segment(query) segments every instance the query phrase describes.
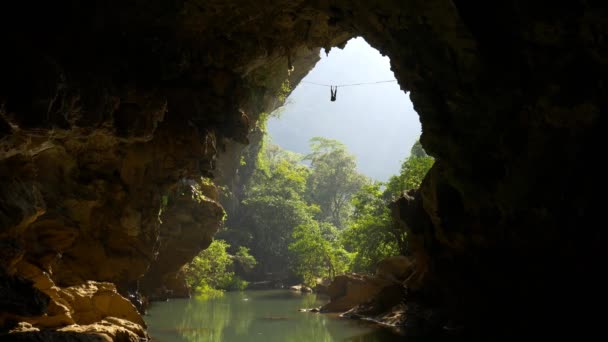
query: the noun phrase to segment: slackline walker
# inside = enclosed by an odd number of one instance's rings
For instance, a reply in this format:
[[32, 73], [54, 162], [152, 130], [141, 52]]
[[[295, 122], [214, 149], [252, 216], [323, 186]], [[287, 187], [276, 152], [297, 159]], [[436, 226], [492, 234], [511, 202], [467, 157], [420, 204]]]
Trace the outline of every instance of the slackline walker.
[[356, 83], [350, 84], [332, 85], [313, 82], [303, 81], [300, 83], [310, 84], [319, 86], [330, 87], [330, 101], [334, 102], [335, 101], [336, 101], [338, 87], [360, 86], [361, 85], [370, 85], [384, 83], [395, 82], [398, 80], [387, 80], [383, 81], [372, 82]]

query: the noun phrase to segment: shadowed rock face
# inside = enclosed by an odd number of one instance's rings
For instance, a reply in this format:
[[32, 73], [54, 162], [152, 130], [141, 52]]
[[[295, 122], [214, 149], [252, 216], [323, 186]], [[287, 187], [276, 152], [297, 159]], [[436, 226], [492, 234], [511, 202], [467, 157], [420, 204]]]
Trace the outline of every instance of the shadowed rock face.
[[181, 266], [191, 261], [201, 250], [205, 249], [211, 244], [213, 236], [221, 224], [224, 214], [224, 210], [218, 202], [218, 192], [214, 185], [210, 182], [206, 184], [181, 184], [168, 193], [172, 196], [167, 196], [167, 203], [160, 216], [162, 223], [159, 241], [159, 254], [140, 282], [140, 289], [152, 299], [158, 299], [170, 297], [187, 297], [191, 294], [186, 283], [184, 274], [180, 272]]
[[[295, 67], [290, 77], [292, 88], [318, 60], [318, 47], [336, 46], [359, 34], [390, 59], [401, 88], [410, 92], [423, 127], [422, 144], [438, 160], [418, 191], [398, 200], [394, 209], [411, 238], [410, 246], [416, 261], [417, 300], [473, 332], [501, 330], [518, 331], [549, 325], [571, 328], [593, 318], [574, 314], [586, 311], [600, 290], [598, 263], [604, 255], [600, 248], [606, 238], [593, 222], [601, 213], [596, 196], [600, 170], [589, 163], [600, 151], [600, 113], [606, 109], [606, 38], [608, 13], [601, 3], [574, 1], [568, 3], [509, 1], [481, 4], [463, 1], [183, 1], [154, 2], [94, 1], [78, 3], [16, 4], [1, 11], [3, 52], [0, 56], [0, 184], [0, 284], [12, 284], [25, 264], [47, 273], [53, 283], [62, 287], [83, 286], [90, 280], [112, 282], [125, 294], [150, 270], [158, 280], [180, 269], [183, 259], [162, 251], [172, 220], [161, 226], [158, 216], [163, 197], [182, 180], [218, 175], [229, 180], [236, 155], [260, 113], [278, 106], [276, 96], [291, 64]], [[200, 236], [210, 236], [219, 222], [208, 222]], [[45, 308], [33, 302], [32, 314]], [[564, 302], [564, 294], [577, 297]]]

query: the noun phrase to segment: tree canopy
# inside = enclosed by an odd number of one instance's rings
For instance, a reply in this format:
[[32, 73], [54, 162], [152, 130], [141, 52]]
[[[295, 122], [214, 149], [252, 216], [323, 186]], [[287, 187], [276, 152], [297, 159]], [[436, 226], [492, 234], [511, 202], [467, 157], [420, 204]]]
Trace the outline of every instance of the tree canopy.
[[[399, 175], [392, 176], [388, 183], [374, 182], [357, 172], [355, 158], [342, 143], [331, 139], [316, 137], [310, 140], [310, 153], [304, 156], [284, 150], [265, 139], [256, 154], [250, 154], [241, 164], [242, 174], [250, 175], [240, 186], [237, 209], [229, 213], [226, 226], [217, 236], [228, 241], [224, 249], [232, 250], [234, 260], [238, 255], [237, 247], [248, 249], [257, 262], [253, 274], [288, 279], [296, 279], [312, 286], [320, 278], [331, 278], [348, 271], [373, 272], [378, 262], [387, 257], [405, 253], [403, 246], [407, 236], [392, 223], [388, 207], [390, 202], [403, 191], [419, 186], [428, 170], [433, 165], [433, 158], [427, 155], [418, 141], [412, 148], [410, 157], [403, 162]], [[200, 260], [192, 265], [193, 270], [200, 269]]]
[[416, 142], [411, 149], [410, 156], [402, 163], [399, 175], [391, 176], [387, 184], [387, 195], [392, 196], [399, 196], [401, 192], [420, 187], [423, 179], [428, 171], [434, 163], [434, 158], [427, 155], [419, 141]]
[[319, 219], [330, 223], [339, 228], [344, 228], [351, 211], [350, 199], [362, 186], [368, 182], [367, 177], [357, 172], [355, 157], [347, 151], [346, 146], [338, 141], [320, 137], [315, 137], [310, 140], [311, 153], [304, 158], [310, 162], [311, 168], [311, 174], [308, 180], [308, 194], [310, 201], [318, 204], [321, 210]]

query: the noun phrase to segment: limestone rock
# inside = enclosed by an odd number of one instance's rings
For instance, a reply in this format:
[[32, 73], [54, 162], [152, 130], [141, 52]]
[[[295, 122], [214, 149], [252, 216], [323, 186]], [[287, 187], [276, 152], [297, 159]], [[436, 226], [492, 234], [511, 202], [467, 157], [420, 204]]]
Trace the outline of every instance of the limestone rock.
[[375, 276], [381, 278], [398, 283], [404, 282], [412, 272], [413, 267], [413, 263], [408, 257], [404, 256], [395, 256], [386, 258], [379, 262], [376, 269]]
[[311, 288], [301, 284], [299, 285], [294, 285], [289, 287], [290, 292], [291, 291], [305, 293], [311, 293], [314, 291]]
[[185, 264], [189, 262], [201, 251], [209, 246], [213, 236], [220, 227], [224, 213], [222, 206], [217, 202], [218, 196], [218, 190], [210, 181], [200, 182], [191, 181], [175, 188], [167, 198], [167, 206], [163, 210], [161, 217], [160, 245], [158, 258], [151, 266], [146, 275], [140, 282], [141, 289], [147, 295], [158, 299], [170, 297], [188, 297], [190, 293], [183, 274], [180, 270]]
[[145, 327], [145, 323], [132, 303], [117, 293], [116, 288], [114, 284], [89, 281], [82, 285], [69, 287], [62, 289], [60, 296], [72, 306], [74, 321], [79, 324], [89, 324], [98, 322], [109, 316], [120, 318], [140, 325]]
[[107, 318], [93, 324], [83, 325], [69, 325], [59, 329], [45, 330], [40, 330], [31, 326], [29, 323], [23, 322], [19, 323], [17, 327], [11, 330], [8, 334], [0, 335], [3, 341], [62, 341], [105, 342], [138, 342], [148, 337], [144, 329], [140, 325], [121, 319], [113, 317], [105, 317]]
[[11, 276], [0, 271], [0, 284], [2, 291], [0, 291], [0, 328], [7, 326], [13, 321], [17, 320], [20, 316], [35, 316], [44, 314], [48, 309], [50, 300], [49, 296], [35, 287], [31, 280], [26, 279], [20, 276]]
[[321, 294], [327, 294], [328, 292], [328, 287], [330, 286], [323, 284], [316, 284], [313, 290], [314, 293]]
[[55, 327], [68, 324], [88, 324], [99, 321], [107, 316], [119, 317], [144, 326], [144, 322], [133, 305], [118, 293], [114, 284], [90, 281], [81, 285], [64, 288], [57, 287], [50, 277], [49, 274], [30, 264], [24, 262], [19, 265], [19, 272], [27, 276], [34, 281], [34, 286], [49, 296], [51, 300], [44, 319], [37, 320], [36, 324], [46, 327]]
[[356, 306], [370, 301], [374, 298], [386, 287], [391, 285], [391, 281], [364, 275], [351, 274], [337, 276], [328, 287], [327, 293], [330, 297], [330, 302], [321, 308], [321, 312], [344, 312]]
[[[14, 342], [93, 342], [112, 342], [114, 341], [110, 335], [103, 333], [92, 333], [79, 330], [73, 331], [57, 331], [51, 330], [18, 332], [5, 334], [0, 334], [1, 341]], [[128, 339], [123, 341], [131, 342]]]
[[32, 326], [30, 323], [26, 322], [19, 322], [16, 326], [9, 331], [9, 333], [13, 333], [26, 332], [38, 332], [41, 330]]
[[27, 262], [22, 262], [18, 264], [18, 272], [33, 281], [34, 287], [48, 296], [50, 300], [46, 311], [40, 317], [29, 317], [25, 319], [37, 327], [44, 328], [52, 328], [59, 327], [76, 323], [72, 316], [73, 309], [70, 303], [62, 297], [62, 289], [57, 287], [47, 272], [42, 271], [41, 269]]

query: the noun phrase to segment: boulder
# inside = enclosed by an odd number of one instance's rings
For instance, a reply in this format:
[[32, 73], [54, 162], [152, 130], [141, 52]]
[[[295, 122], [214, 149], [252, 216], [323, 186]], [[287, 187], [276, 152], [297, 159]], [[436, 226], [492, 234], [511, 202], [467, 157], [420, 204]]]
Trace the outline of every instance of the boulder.
[[138, 342], [142, 339], [147, 339], [145, 332], [141, 326], [127, 321], [112, 317], [107, 317], [109, 318], [93, 324], [85, 325], [71, 325], [55, 330], [40, 330], [31, 326], [27, 323], [19, 323], [16, 328], [5, 334], [0, 334], [0, 339], [7, 342], [30, 341], [51, 342], [56, 341], [67, 342]]
[[297, 285], [295, 285], [290, 287], [289, 289], [292, 291], [297, 292], [308, 293], [312, 293], [313, 291], [311, 288], [301, 284]]
[[314, 293], [321, 294], [328, 294], [328, 285], [321, 284], [317, 284], [316, 286], [315, 284], [314, 290], [313, 288]]
[[58, 328], [63, 326], [82, 325], [88, 325], [98, 323], [109, 317], [115, 317], [114, 322], [118, 320], [131, 323], [127, 324], [120, 323], [122, 327], [127, 327], [142, 334], [145, 323], [132, 303], [118, 293], [114, 284], [90, 281], [81, 285], [62, 288], [57, 286], [47, 273], [36, 266], [22, 260], [17, 266], [18, 272], [28, 278], [36, 290], [48, 297], [48, 304], [44, 313], [31, 317], [27, 315], [14, 315], [13, 319], [18, 319], [37, 328]]
[[60, 295], [72, 308], [74, 312], [73, 317], [76, 323], [83, 324], [91, 324], [100, 321], [109, 316], [115, 317], [135, 323], [141, 326], [145, 327], [145, 323], [132, 303], [117, 293], [116, 288], [113, 283], [105, 283], [90, 281], [82, 285], [65, 288], [61, 291]]
[[329, 286], [327, 292], [330, 297], [330, 302], [321, 308], [321, 312], [344, 312], [356, 306], [370, 301], [376, 297], [384, 288], [392, 284], [392, 282], [388, 280], [365, 275], [355, 274], [337, 276]]
[[413, 263], [408, 257], [399, 255], [400, 256], [395, 256], [389, 257], [379, 262], [376, 269], [376, 275], [377, 277], [396, 282], [401, 282], [405, 281], [412, 272], [413, 267]]

